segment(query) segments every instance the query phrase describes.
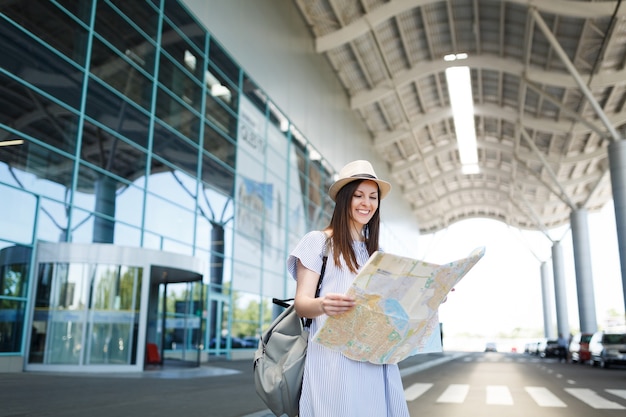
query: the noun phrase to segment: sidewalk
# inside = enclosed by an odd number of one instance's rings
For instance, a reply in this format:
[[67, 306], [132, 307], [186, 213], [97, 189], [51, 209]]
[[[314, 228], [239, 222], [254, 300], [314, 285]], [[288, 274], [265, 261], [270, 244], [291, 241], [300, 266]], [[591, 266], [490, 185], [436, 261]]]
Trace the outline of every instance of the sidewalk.
[[[269, 417], [273, 416], [256, 394], [252, 374], [252, 360], [229, 361], [215, 358], [199, 368], [186, 368], [170, 366], [138, 373], [118, 374], [55, 374], [38, 372], [10, 373], [0, 374], [0, 417], [20, 416], [73, 417], [122, 417], [126, 416], [141, 417], [170, 417], [180, 415], [187, 417]], [[445, 352], [419, 355], [407, 359], [400, 364], [401, 373], [403, 377], [463, 355], [462, 353]]]

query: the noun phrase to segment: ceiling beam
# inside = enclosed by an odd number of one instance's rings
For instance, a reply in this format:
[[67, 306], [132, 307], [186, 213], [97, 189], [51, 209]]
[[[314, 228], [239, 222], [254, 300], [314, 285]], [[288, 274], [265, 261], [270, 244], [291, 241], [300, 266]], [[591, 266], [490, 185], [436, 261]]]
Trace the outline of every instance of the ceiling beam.
[[[316, 38], [315, 47], [317, 53], [323, 53], [348, 43], [365, 34], [391, 18], [410, 10], [430, 4], [438, 3], [442, 0], [395, 0], [388, 2], [337, 30]], [[609, 2], [588, 2], [565, 0], [505, 0], [511, 3], [534, 7], [543, 12], [569, 17], [587, 18], [589, 19], [609, 17], [613, 15], [617, 1]], [[620, 16], [626, 16], [626, 11], [621, 11]]]
[[[473, 69], [491, 70], [495, 72], [503, 72], [536, 84], [564, 88], [580, 88], [575, 80], [569, 77], [564, 77], [563, 71], [552, 71], [539, 68], [525, 67], [524, 63], [515, 61], [508, 58], [490, 54], [468, 56], [462, 63]], [[425, 78], [444, 72], [447, 67], [454, 66], [454, 62], [447, 62], [442, 60], [423, 62], [400, 74], [374, 87], [370, 90], [364, 91], [354, 95], [350, 99], [350, 109], [356, 110], [381, 100], [387, 96], [395, 93], [396, 89]], [[618, 71], [608, 71], [596, 73], [588, 87], [593, 89], [614, 86], [612, 85], [623, 83], [626, 78], [626, 67]]]

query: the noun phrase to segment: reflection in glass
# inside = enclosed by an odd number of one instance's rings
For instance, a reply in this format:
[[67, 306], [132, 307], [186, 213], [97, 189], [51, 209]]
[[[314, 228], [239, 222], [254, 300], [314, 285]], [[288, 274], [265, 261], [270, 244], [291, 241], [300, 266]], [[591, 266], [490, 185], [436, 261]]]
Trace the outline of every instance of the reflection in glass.
[[[201, 104], [201, 86], [198, 81], [193, 80], [188, 74], [202, 64], [196, 62], [196, 58], [188, 51], [184, 54], [188, 57], [184, 62], [173, 62], [163, 54], [160, 59], [159, 72], [159, 82], [173, 94], [195, 110], [199, 112]], [[182, 68], [186, 68], [184, 72]]]
[[[0, 2], [0, 12], [10, 18], [58, 51], [62, 53], [68, 58], [73, 59], [78, 65], [84, 65], [85, 51], [87, 40], [86, 30], [52, 2], [40, 0], [36, 1], [31, 0], [30, 5], [26, 7], [23, 2]], [[91, 2], [77, 2], [82, 5], [74, 10], [78, 17], [88, 15], [91, 8]], [[13, 28], [13, 25], [4, 23], [0, 26]], [[31, 41], [31, 47], [40, 43]]]
[[[179, 31], [180, 31], [192, 42], [197, 50], [204, 51], [206, 32], [193, 18], [180, 4], [178, 1], [170, 1], [172, 0], [164, 2], [166, 17], [174, 23]], [[164, 34], [169, 33], [164, 30]]]
[[[174, 165], [191, 176], [196, 176], [198, 163], [197, 158], [198, 152], [198, 148], [187, 140], [179, 136], [177, 132], [157, 122], [154, 129], [154, 139], [153, 152], [164, 160]], [[151, 169], [151, 173], [155, 173], [172, 169], [157, 160], [153, 162]]]
[[[168, 238], [191, 246], [193, 244], [194, 216], [193, 207], [189, 208], [184, 208], [177, 204], [148, 194], [146, 201], [146, 208], [145, 229], [165, 238]], [[173, 190], [175, 194], [181, 195], [181, 191]], [[175, 202], [175, 198], [170, 197]]]
[[147, 2], [143, 2], [123, 0], [108, 0], [118, 9], [133, 23], [131, 24], [138, 26], [140, 31], [144, 33], [151, 39], [156, 39], [156, 35], [158, 24], [158, 12]]
[[[133, 102], [129, 102], [118, 93], [114, 93], [111, 89], [106, 87], [102, 82], [94, 78], [90, 78], [89, 83], [86, 106], [86, 114], [98, 122], [120, 135], [130, 140], [144, 148], [148, 149], [148, 138], [150, 122], [149, 117], [146, 112], [139, 109]], [[99, 130], [85, 130], [83, 139], [89, 144], [93, 145], [98, 143]]]
[[123, 57], [109, 48], [99, 40], [95, 39], [93, 45], [92, 53], [91, 72], [105, 83], [114, 88], [127, 99], [131, 100], [149, 112], [151, 104], [152, 81], [136, 68], [144, 69], [153, 67], [151, 65], [147, 65], [147, 61], [129, 49], [121, 51]]
[[97, 265], [92, 286], [93, 296], [92, 296], [90, 332], [90, 349], [87, 363], [92, 364], [135, 364], [135, 352], [132, 348], [136, 341], [138, 325], [140, 289], [141, 285], [141, 269], [116, 265]]
[[[163, 122], [171, 127], [173, 131], [183, 135], [190, 139], [195, 143], [198, 143], [200, 122], [198, 115], [190, 110], [187, 103], [183, 104], [183, 99], [171, 95], [160, 88], [157, 94], [157, 101], [156, 114]], [[159, 138], [156, 134], [163, 135], [164, 131], [161, 128], [157, 133], [157, 127], [155, 127], [155, 145], [159, 145], [162, 140], [166, 140], [174, 136], [166, 133], [164, 138]]]
[[25, 307], [27, 302], [0, 298], [0, 352], [5, 352], [20, 353], [20, 349], [24, 325]]
[[47, 263], [40, 265], [37, 282], [36, 301], [29, 358], [29, 363], [66, 364], [133, 364], [135, 360], [142, 273], [142, 268], [114, 265]]
[[4, 204], [0, 204], [0, 228], [3, 240], [19, 243], [28, 244], [33, 241], [35, 216], [36, 197], [30, 193], [16, 189], [12, 187], [8, 187], [1, 184], [7, 175], [6, 166], [0, 162], [0, 195]]

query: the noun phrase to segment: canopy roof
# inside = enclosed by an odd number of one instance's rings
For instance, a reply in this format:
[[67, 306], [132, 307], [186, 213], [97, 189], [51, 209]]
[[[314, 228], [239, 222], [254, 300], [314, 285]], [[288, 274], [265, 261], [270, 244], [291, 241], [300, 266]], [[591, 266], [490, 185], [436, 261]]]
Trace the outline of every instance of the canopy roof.
[[[373, 146], [389, 165], [394, 185], [410, 203], [423, 233], [438, 231], [456, 221], [474, 217], [493, 218], [522, 229], [543, 230], [567, 224], [572, 210], [583, 208], [595, 212], [612, 198], [607, 149], [610, 142], [623, 137], [626, 124], [626, 6], [617, 1], [499, 0], [294, 0], [311, 30], [317, 52], [326, 56], [349, 97], [350, 105], [371, 134], [365, 146]], [[461, 63], [443, 61], [446, 54], [468, 53], [462, 64], [470, 67], [471, 73], [480, 173], [466, 176], [462, 174], [444, 69]]]

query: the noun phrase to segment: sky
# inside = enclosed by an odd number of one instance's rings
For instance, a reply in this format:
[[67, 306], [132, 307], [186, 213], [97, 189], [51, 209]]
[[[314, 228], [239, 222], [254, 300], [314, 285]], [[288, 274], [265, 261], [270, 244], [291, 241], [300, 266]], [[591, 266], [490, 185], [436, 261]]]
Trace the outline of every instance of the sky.
[[[420, 236], [418, 251], [420, 260], [437, 264], [445, 263], [468, 256], [475, 247], [485, 246], [485, 255], [476, 265], [457, 285], [438, 312], [445, 334], [454, 336], [469, 334], [495, 339], [501, 334], [512, 334], [517, 328], [521, 338], [532, 332], [544, 333], [543, 308], [541, 282], [541, 261], [548, 261], [552, 301], [554, 300], [551, 255], [552, 241], [541, 232], [522, 231], [494, 220], [482, 219], [471, 219], [456, 223], [437, 233]], [[610, 310], [619, 311], [624, 318], [624, 304], [618, 251], [614, 209], [611, 201], [600, 212], [590, 213], [588, 218], [591, 258], [597, 320], [600, 328], [604, 327]], [[571, 233], [568, 226], [549, 231], [552, 240], [560, 240], [563, 252], [569, 324], [573, 335], [580, 329], [578, 314], [576, 284]], [[551, 315], [556, 336], [556, 312], [552, 310]]]

